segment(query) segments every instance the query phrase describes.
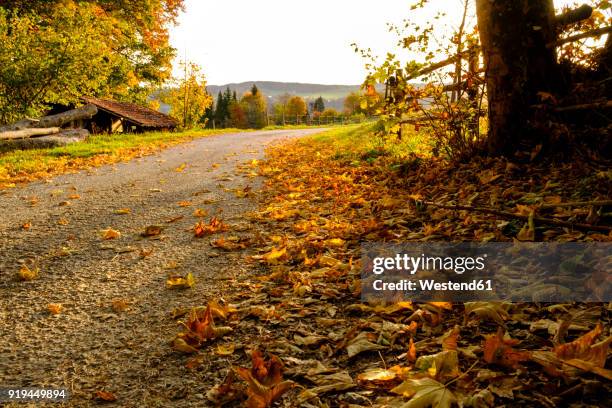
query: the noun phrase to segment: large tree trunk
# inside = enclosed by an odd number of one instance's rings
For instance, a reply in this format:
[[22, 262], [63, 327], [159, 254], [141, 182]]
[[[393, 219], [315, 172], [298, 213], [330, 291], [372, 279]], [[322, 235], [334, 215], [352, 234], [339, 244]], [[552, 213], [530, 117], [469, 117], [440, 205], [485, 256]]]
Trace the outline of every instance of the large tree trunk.
[[89, 119], [94, 116], [97, 112], [97, 107], [91, 103], [80, 108], [64, 112], [59, 114], [48, 116], [42, 117], [39, 121], [35, 126], [40, 128], [45, 127], [60, 127], [67, 123], [83, 119]]
[[97, 107], [91, 103], [82, 107], [57, 114], [43, 117], [39, 119], [24, 119], [9, 125], [1, 126], [0, 128], [0, 132], [22, 130], [30, 128], [44, 128], [61, 127], [66, 124], [78, 120], [85, 119], [89, 119], [97, 113]]
[[85, 129], [73, 129], [69, 130], [66, 130], [54, 135], [24, 139], [0, 140], [0, 153], [15, 150], [39, 149], [65, 146], [71, 144], [85, 141], [89, 134], [89, 132]]
[[40, 136], [55, 134], [59, 133], [62, 130], [58, 127], [54, 127], [50, 128], [32, 128], [19, 130], [15, 130], [3, 132], [0, 132], [0, 140], [19, 139], [23, 139]]
[[529, 106], [537, 102], [537, 92], [553, 92], [560, 86], [560, 78], [555, 49], [546, 45], [556, 40], [553, 0], [517, 0], [509, 1], [477, 0], [477, 18], [485, 65], [489, 118], [488, 151], [495, 155], [501, 154], [512, 155], [523, 142], [533, 142], [534, 133], [530, 124], [531, 114]]

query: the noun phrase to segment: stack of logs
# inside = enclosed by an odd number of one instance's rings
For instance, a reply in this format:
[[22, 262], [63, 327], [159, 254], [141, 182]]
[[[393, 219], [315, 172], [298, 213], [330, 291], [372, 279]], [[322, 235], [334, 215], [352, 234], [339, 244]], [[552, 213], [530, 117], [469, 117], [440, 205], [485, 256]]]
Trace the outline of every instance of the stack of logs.
[[82, 107], [57, 114], [43, 117], [39, 119], [33, 119], [27, 118], [6, 126], [0, 126], [0, 152], [21, 149], [33, 149], [63, 146], [70, 144], [85, 141], [89, 135], [89, 131], [85, 129], [63, 129], [62, 127], [71, 123], [92, 118], [97, 112], [96, 106], [89, 104]]

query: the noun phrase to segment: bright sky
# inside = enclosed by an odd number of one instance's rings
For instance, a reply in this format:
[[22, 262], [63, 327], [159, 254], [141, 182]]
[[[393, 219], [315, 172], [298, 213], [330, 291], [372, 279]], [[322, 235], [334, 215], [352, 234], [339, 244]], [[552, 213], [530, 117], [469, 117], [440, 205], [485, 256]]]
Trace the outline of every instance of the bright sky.
[[[387, 23], [401, 23], [403, 19], [412, 16], [413, 21], [419, 21], [436, 12], [431, 8], [425, 13], [414, 14], [409, 9], [410, 0], [310, 0], [306, 3], [283, 0], [186, 0], [186, 12], [180, 16], [179, 25], [171, 30], [171, 43], [177, 49], [181, 59], [186, 55], [188, 60], [198, 63], [202, 66], [209, 84], [221, 85], [228, 83], [260, 80], [330, 84], [361, 84], [365, 76], [364, 61], [349, 45], [354, 42], [363, 48], [371, 48], [377, 56], [392, 50], [398, 38], [387, 30]], [[463, 0], [431, 0], [446, 12], [449, 20], [440, 24], [440, 29], [449, 32], [460, 22]], [[569, 0], [555, 0], [556, 7], [569, 2]]]

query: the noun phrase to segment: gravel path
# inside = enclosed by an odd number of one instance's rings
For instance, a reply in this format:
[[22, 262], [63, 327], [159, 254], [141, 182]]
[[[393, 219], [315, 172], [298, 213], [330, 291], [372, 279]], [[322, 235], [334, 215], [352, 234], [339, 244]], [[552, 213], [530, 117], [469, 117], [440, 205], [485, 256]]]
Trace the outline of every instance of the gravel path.
[[[207, 406], [205, 372], [198, 378], [182, 366], [168, 343], [178, 330], [170, 314], [173, 308], [206, 304], [206, 300], [222, 297], [228, 279], [244, 270], [241, 253], [220, 253], [210, 246], [210, 238], [196, 239], [189, 230], [197, 220], [193, 215], [194, 209], [201, 208], [218, 215], [236, 231], [247, 230], [244, 214], [254, 208], [253, 200], [238, 197], [231, 189], [257, 187], [258, 179], [236, 172], [236, 166], [262, 156], [265, 146], [283, 139], [304, 136], [321, 130], [306, 130], [249, 132], [208, 137], [165, 150], [158, 154], [129, 162], [58, 177], [49, 182], [39, 182], [0, 193], [0, 372], [0, 387], [67, 387], [73, 394], [67, 406], [94, 406], [93, 393], [102, 390], [114, 393], [118, 400], [110, 406], [152, 407], [157, 406]], [[192, 272], [196, 280], [195, 288], [188, 290], [169, 290], [164, 287], [168, 274]], [[27, 282], [18, 281], [16, 275], [22, 263], [40, 268], [40, 278]], [[139, 235], [147, 225], [164, 225], [161, 237], [144, 238]], [[109, 227], [122, 232], [119, 239], [103, 241], [100, 231]], [[62, 304], [61, 314], [53, 315], [47, 310], [47, 304]], [[132, 211], [125, 215], [115, 214], [122, 207]], [[178, 206], [181, 201], [192, 202], [190, 207]], [[129, 305], [125, 311], [119, 311], [122, 301]], [[180, 216], [184, 217], [171, 223], [166, 222]], [[142, 250], [152, 253], [143, 257]]]

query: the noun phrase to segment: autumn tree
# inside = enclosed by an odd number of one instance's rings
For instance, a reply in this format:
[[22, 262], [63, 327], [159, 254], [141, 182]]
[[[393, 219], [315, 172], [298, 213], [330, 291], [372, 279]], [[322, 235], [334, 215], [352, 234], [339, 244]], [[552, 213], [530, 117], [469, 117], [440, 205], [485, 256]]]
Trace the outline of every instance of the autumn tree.
[[185, 77], [176, 80], [176, 86], [162, 93], [161, 96], [162, 101], [170, 106], [170, 115], [176, 118], [181, 123], [185, 129], [191, 128], [201, 122], [205, 117], [206, 110], [212, 105], [212, 98], [206, 90], [206, 81], [204, 76], [201, 72], [201, 68], [196, 63], [188, 63], [182, 62]]
[[347, 115], [352, 115], [360, 113], [361, 97], [357, 92], [352, 92], [348, 94], [344, 101], [344, 110]]
[[261, 128], [266, 125], [267, 117], [267, 102], [264, 95], [259, 91], [255, 85], [253, 85], [252, 90], [244, 94], [240, 101], [240, 104], [246, 116], [248, 125], [251, 128]]
[[307, 115], [308, 111], [306, 103], [302, 97], [296, 96], [292, 96], [287, 103], [286, 112], [288, 119], [293, 120], [291, 119], [296, 118], [296, 121], [299, 122], [299, 118], [305, 115]]
[[[174, 22], [183, 5], [183, 0], [148, 0], [128, 2], [121, 0], [94, 0], [78, 2], [71, 0], [11, 0], [0, 2], [0, 63], [1, 67], [0, 102], [4, 121], [26, 115], [38, 115], [47, 107], [55, 103], [68, 104], [78, 103], [81, 95], [106, 96], [145, 103], [150, 92], [170, 78], [174, 50], [169, 44], [168, 29]], [[7, 113], [7, 106], [12, 107], [12, 111]]]
[[11, 122], [25, 116], [39, 116], [50, 104], [69, 104], [77, 101], [82, 95], [106, 93], [115, 71], [115, 66], [118, 62], [107, 42], [106, 33], [110, 28], [104, 20], [98, 22], [95, 7], [85, 6], [57, 8], [44, 25], [40, 23], [40, 17], [34, 14], [20, 14], [0, 8], [0, 80], [0, 122], [5, 123]]

